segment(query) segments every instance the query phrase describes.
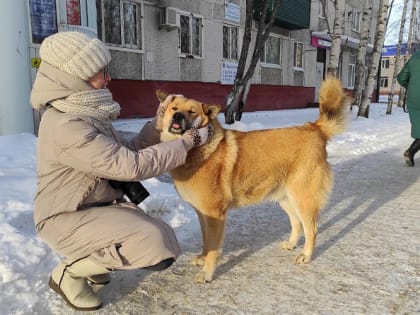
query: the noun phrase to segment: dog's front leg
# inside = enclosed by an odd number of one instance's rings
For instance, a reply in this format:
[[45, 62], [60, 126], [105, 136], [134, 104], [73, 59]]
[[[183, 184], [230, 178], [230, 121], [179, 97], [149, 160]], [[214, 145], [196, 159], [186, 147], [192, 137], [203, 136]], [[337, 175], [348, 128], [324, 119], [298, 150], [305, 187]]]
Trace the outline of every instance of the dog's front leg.
[[206, 239], [207, 235], [206, 230], [206, 221], [205, 217], [201, 212], [196, 209], [196, 211], [199, 221], [201, 229], [202, 237], [203, 247], [201, 255], [198, 255], [193, 258], [192, 263], [194, 265], [199, 266], [203, 266], [205, 263], [205, 257], [207, 256], [208, 250], [207, 245], [208, 243]]
[[202, 238], [205, 242], [204, 249], [207, 249], [207, 254], [205, 258], [203, 269], [195, 277], [195, 283], [203, 283], [212, 281], [216, 268], [218, 259], [221, 254], [221, 249], [223, 245], [225, 226], [225, 216], [222, 218], [214, 218], [203, 215], [202, 219], [204, 220], [205, 230], [206, 235]]

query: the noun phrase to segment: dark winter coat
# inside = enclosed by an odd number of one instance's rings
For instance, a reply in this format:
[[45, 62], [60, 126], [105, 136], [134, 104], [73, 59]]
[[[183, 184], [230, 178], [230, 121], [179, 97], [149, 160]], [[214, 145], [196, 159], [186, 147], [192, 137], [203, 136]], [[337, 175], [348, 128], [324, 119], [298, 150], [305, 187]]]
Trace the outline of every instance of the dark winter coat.
[[411, 124], [411, 136], [414, 138], [420, 138], [420, 51], [417, 51], [406, 63], [401, 71], [397, 76], [398, 83], [407, 89], [407, 98], [406, 102], [410, 120]]

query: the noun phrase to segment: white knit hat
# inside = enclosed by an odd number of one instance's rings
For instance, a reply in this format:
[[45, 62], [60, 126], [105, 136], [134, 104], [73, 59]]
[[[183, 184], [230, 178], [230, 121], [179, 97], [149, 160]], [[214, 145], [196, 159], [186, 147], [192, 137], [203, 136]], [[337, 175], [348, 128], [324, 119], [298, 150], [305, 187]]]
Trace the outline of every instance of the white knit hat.
[[106, 66], [111, 60], [111, 56], [109, 50], [103, 42], [96, 38], [92, 38], [83, 33], [77, 32], [59, 32], [44, 39], [40, 48], [40, 55], [41, 59], [62, 71], [86, 81]]

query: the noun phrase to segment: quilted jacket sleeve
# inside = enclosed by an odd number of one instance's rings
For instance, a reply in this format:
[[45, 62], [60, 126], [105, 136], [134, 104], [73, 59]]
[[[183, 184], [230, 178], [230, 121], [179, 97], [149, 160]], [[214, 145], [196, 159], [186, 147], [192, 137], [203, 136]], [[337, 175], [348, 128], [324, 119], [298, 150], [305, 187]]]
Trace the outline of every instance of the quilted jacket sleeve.
[[127, 147], [120, 144], [112, 138], [101, 133], [93, 126], [84, 120], [75, 118], [64, 122], [56, 135], [57, 144], [60, 149], [59, 158], [60, 163], [70, 166], [83, 172], [89, 173], [95, 176], [103, 178], [129, 181], [136, 180], [144, 180], [161, 174], [185, 163], [189, 145], [181, 138], [174, 141], [156, 144], [146, 148], [138, 150], [131, 150]]
[[160, 135], [159, 131], [156, 130], [152, 122], [147, 122], [136, 136], [131, 138], [132, 139], [126, 139], [122, 138], [121, 140], [123, 141], [124, 145], [131, 149], [132, 150], [139, 150], [156, 144], [160, 142]]

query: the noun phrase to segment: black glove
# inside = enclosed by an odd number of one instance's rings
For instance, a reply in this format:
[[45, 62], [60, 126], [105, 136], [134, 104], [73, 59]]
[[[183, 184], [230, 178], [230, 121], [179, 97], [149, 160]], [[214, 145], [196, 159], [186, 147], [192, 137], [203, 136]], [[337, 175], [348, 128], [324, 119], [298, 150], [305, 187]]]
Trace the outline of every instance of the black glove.
[[134, 182], [128, 182], [109, 180], [110, 185], [115, 189], [121, 190], [128, 198], [129, 200], [137, 205], [144, 200], [149, 196], [148, 192], [141, 183], [136, 181]]

